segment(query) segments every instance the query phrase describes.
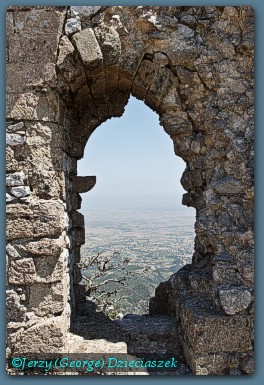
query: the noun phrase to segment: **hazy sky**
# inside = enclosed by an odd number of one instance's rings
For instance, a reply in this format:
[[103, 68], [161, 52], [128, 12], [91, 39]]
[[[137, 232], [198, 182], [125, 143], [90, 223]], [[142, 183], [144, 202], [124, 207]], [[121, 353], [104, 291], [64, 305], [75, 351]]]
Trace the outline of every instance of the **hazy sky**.
[[159, 124], [158, 115], [142, 102], [131, 96], [129, 102], [122, 117], [111, 119], [99, 126], [91, 136], [86, 146], [84, 158], [78, 162], [78, 175], [96, 175], [97, 179], [95, 187], [89, 192], [82, 195], [82, 209], [93, 208], [126, 208], [131, 209], [174, 208], [181, 205], [182, 194], [185, 192], [180, 184], [180, 179], [185, 167], [185, 162], [175, 155], [172, 141]]

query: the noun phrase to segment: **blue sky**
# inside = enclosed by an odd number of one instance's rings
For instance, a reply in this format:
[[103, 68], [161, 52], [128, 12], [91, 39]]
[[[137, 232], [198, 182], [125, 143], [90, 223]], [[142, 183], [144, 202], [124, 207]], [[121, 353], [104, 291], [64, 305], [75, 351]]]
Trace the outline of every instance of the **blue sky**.
[[92, 191], [82, 195], [82, 209], [101, 208], [119, 208], [136, 209], [173, 208], [181, 206], [182, 194], [185, 192], [180, 184], [180, 179], [185, 167], [185, 162], [175, 155], [172, 141], [159, 124], [158, 115], [142, 102], [131, 96], [122, 117], [111, 119], [99, 126], [91, 136], [86, 146], [84, 158], [78, 162], [78, 175], [96, 175], [98, 181]]

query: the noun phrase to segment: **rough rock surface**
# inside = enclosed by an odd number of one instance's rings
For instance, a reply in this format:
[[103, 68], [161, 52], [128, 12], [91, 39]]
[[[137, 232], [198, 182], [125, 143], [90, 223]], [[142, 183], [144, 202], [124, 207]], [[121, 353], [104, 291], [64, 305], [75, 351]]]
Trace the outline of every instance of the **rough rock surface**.
[[91, 190], [95, 183], [95, 177], [77, 178], [77, 160], [82, 158], [87, 141], [94, 130], [109, 118], [121, 116], [131, 93], [159, 114], [161, 126], [173, 141], [175, 153], [187, 163], [181, 181], [184, 188], [183, 204], [196, 208], [196, 234], [192, 264], [186, 266], [157, 288], [156, 295], [150, 302], [150, 314], [170, 317], [177, 322], [177, 332], [184, 358], [194, 374], [251, 374], [253, 370], [254, 241], [253, 224], [254, 188], [253, 182], [254, 160], [253, 142], [254, 96], [254, 23], [252, 7], [187, 6], [91, 7], [10, 6], [6, 13], [7, 43], [7, 154], [7, 312], [8, 322], [7, 351], [9, 358], [17, 352], [62, 351], [69, 347], [67, 334], [70, 323], [70, 315], [74, 316], [84, 308], [85, 292], [78, 274], [80, 247], [84, 240], [84, 222], [76, 212], [81, 206], [80, 193]]

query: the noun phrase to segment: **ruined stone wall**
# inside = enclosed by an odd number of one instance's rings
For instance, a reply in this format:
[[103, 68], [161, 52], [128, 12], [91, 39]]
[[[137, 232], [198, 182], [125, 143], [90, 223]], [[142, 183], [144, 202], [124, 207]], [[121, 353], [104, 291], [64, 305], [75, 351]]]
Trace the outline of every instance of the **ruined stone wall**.
[[183, 204], [196, 208], [196, 233], [193, 263], [185, 267], [156, 289], [156, 296], [150, 300], [150, 314], [169, 314], [174, 318], [180, 335], [184, 356], [194, 373], [203, 374], [242, 372], [252, 373], [253, 337], [253, 121], [253, 12], [251, 7], [10, 7], [7, 11], [7, 277], [8, 353], [13, 356], [16, 352], [61, 351], [67, 349], [67, 333], [70, 322], [70, 313], [82, 313], [85, 302], [85, 289], [80, 285], [81, 277], [78, 265], [80, 258], [80, 247], [84, 242], [84, 219], [78, 211], [81, 204], [80, 194], [89, 190], [95, 185], [95, 177], [77, 177], [77, 160], [81, 158], [90, 135], [98, 126], [109, 118], [122, 115], [130, 94], [142, 100], [159, 114], [161, 125], [173, 141], [176, 154], [185, 160], [187, 167], [180, 181], [187, 192], [183, 197]]

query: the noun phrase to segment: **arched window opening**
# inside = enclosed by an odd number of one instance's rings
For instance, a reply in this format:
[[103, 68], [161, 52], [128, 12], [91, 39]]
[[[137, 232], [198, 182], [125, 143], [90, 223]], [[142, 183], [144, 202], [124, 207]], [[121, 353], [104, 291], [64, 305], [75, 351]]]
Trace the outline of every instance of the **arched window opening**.
[[83, 281], [86, 286], [91, 299], [97, 298], [97, 305], [112, 318], [118, 318], [127, 313], [148, 314], [148, 302], [159, 283], [166, 280], [184, 265], [191, 262], [194, 246], [194, 233], [195, 209], [182, 206], [181, 202], [184, 191], [179, 181], [185, 168], [185, 162], [175, 155], [172, 141], [159, 125], [158, 116], [142, 102], [131, 96], [122, 118], [113, 118], [100, 126], [89, 138], [83, 159], [78, 162], [78, 175], [96, 175], [97, 183], [93, 190], [82, 196], [82, 207], [81, 211], [85, 218], [86, 243], [81, 248]]

